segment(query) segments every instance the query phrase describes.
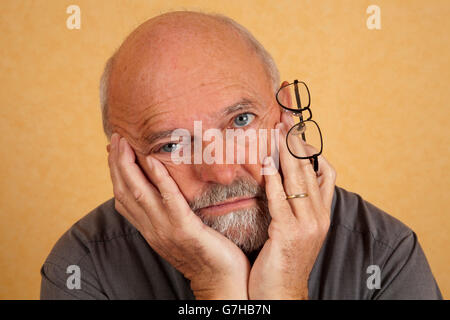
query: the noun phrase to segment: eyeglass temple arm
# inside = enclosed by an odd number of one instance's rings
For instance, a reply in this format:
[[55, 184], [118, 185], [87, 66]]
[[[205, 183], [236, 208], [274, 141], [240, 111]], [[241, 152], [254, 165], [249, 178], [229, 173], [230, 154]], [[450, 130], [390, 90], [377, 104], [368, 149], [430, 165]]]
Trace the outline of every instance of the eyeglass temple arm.
[[294, 80], [294, 84], [295, 94], [298, 110], [299, 108], [301, 111], [302, 107], [300, 97], [299, 91], [298, 88], [298, 80]]
[[[303, 116], [301, 111], [302, 107], [301, 100], [300, 101], [300, 96], [298, 88], [298, 82], [300, 82], [296, 79], [294, 82], [295, 95], [298, 109], [299, 109], [299, 116], [301, 123], [303, 120]], [[306, 137], [304, 131], [301, 135], [303, 140], [306, 141]]]
[[311, 163], [313, 166], [315, 172], [317, 172], [319, 167], [318, 158], [318, 156], [316, 155], [314, 155], [313, 158], [311, 158], [309, 159]]

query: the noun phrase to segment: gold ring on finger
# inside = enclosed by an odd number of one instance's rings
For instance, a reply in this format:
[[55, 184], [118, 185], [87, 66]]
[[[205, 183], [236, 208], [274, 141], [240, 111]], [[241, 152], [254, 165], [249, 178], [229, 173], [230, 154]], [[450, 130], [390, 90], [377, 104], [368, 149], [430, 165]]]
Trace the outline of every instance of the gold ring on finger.
[[286, 199], [303, 198], [308, 197], [308, 194], [306, 193], [302, 193], [298, 194], [288, 195], [287, 194]]

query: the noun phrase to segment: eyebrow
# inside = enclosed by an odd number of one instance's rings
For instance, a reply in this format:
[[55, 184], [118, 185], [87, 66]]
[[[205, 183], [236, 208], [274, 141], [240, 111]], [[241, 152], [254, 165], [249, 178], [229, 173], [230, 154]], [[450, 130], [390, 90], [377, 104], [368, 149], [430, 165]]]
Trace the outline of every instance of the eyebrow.
[[227, 116], [236, 112], [236, 111], [240, 111], [246, 109], [247, 109], [252, 106], [254, 106], [254, 103], [247, 99], [243, 99], [238, 102], [232, 105], [225, 108], [220, 114], [221, 117]]
[[150, 135], [150, 136], [145, 139], [148, 144], [150, 145], [154, 143], [155, 141], [168, 137], [170, 137], [175, 129], [171, 129], [171, 130], [160, 131]]
[[[249, 108], [250, 107], [255, 106], [253, 102], [247, 99], [242, 99], [242, 100], [227, 107], [221, 111], [216, 114], [220, 118], [228, 116], [238, 111], [241, 111]], [[175, 129], [171, 129], [157, 132], [152, 134], [148, 136], [145, 140], [149, 145], [153, 144], [156, 141], [165, 138], [170, 137], [174, 131], [182, 128], [177, 128]]]

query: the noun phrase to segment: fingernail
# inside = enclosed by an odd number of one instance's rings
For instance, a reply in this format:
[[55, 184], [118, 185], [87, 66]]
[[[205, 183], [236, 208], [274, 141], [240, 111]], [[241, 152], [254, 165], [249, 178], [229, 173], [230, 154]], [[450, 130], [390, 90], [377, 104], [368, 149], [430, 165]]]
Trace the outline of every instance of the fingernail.
[[111, 137], [111, 147], [112, 149], [116, 149], [117, 145], [116, 146], [117, 142], [118, 133], [117, 135], [117, 133], [113, 133]]
[[119, 150], [122, 154], [124, 152], [125, 148], [125, 138], [122, 137], [119, 142]]
[[285, 113], [287, 114], [282, 114], [281, 118], [282, 122], [286, 124], [288, 126], [292, 126], [296, 123], [295, 122], [291, 113]]
[[284, 123], [283, 122], [279, 122], [275, 127], [275, 128], [281, 130], [279, 131], [283, 131], [285, 127]]
[[287, 124], [291, 126], [292, 126], [296, 123], [295, 122], [292, 115], [287, 115], [286, 120], [287, 118]]

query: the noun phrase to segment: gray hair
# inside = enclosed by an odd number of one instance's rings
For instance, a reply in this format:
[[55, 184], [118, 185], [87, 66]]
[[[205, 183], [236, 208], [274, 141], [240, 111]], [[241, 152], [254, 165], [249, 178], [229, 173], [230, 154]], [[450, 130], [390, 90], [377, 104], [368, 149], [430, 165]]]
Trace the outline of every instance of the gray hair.
[[[279, 71], [271, 55], [253, 35], [244, 27], [232, 19], [220, 14], [209, 14], [201, 13], [213, 18], [229, 26], [239, 34], [255, 51], [260, 57], [268, 75], [272, 81], [273, 91], [276, 92], [280, 83], [280, 78]], [[103, 129], [109, 141], [112, 134], [112, 129], [109, 122], [108, 115], [108, 102], [109, 80], [112, 67], [117, 50], [107, 61], [102, 75], [100, 81], [100, 102], [102, 117]]]

